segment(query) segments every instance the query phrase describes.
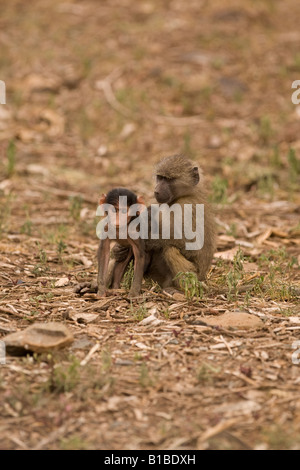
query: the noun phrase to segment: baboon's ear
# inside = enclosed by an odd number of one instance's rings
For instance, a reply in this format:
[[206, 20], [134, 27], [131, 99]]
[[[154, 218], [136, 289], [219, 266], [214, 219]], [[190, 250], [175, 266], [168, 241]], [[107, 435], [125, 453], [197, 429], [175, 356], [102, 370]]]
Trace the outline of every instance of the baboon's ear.
[[106, 199], [107, 195], [103, 193], [101, 197], [100, 196], [99, 205], [102, 205], [106, 203]]
[[198, 167], [193, 167], [192, 172], [192, 180], [194, 185], [197, 185], [198, 184], [200, 180], [199, 171]]
[[137, 196], [137, 203], [139, 204], [139, 208], [138, 215], [144, 210], [146, 209], [145, 202], [143, 196]]
[[137, 202], [138, 204], [145, 205], [145, 202], [143, 196], [137, 196]]

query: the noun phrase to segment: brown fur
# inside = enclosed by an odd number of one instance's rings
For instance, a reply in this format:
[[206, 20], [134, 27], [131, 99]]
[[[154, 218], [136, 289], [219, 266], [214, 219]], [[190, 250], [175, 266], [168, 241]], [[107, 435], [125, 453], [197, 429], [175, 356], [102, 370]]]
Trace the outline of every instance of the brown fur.
[[[172, 238], [173, 227], [171, 224], [171, 239], [146, 240], [146, 250], [151, 252], [154, 266], [157, 262], [156, 257], [162, 257], [164, 262], [161, 266], [165, 263], [166, 267], [165, 270], [166, 278], [170, 279], [170, 272], [173, 279], [179, 271], [185, 272], [188, 271], [196, 272], [199, 280], [204, 280], [211, 264], [216, 245], [216, 231], [214, 219], [211, 208], [207, 202], [203, 186], [202, 181], [198, 185], [196, 176], [197, 172], [201, 180], [203, 175], [197, 170], [197, 165], [192, 162], [181, 155], [175, 155], [162, 159], [156, 167], [156, 175], [167, 179], [167, 183], [163, 183], [167, 193], [171, 195], [167, 205], [179, 204], [183, 207], [184, 204], [192, 204], [193, 208], [193, 219], [195, 219], [196, 209], [196, 204], [204, 204], [204, 244], [201, 250], [186, 250], [185, 243], [192, 241], [184, 239], [184, 230], [182, 239], [176, 239]], [[149, 273], [153, 278], [153, 270], [150, 264]], [[158, 181], [157, 187], [159, 195], [160, 186]], [[160, 272], [160, 277], [163, 277], [164, 272]]]
[[[171, 222], [170, 239], [159, 238], [158, 240], [151, 239], [145, 240], [145, 246], [147, 258], [150, 262], [145, 264], [146, 268], [145, 275], [155, 281], [164, 288], [174, 286], [178, 287], [178, 283], [174, 279], [179, 272], [195, 272], [199, 280], [204, 280], [211, 265], [212, 260], [216, 245], [216, 230], [213, 212], [207, 201], [202, 178], [202, 173], [196, 164], [181, 155], [174, 155], [162, 159], [157, 165], [155, 169], [157, 180], [155, 195], [158, 201], [169, 205], [180, 204], [183, 209], [184, 204], [193, 204], [193, 220], [195, 220], [196, 212], [196, 204], [204, 204], [204, 244], [201, 250], [186, 250], [185, 243], [193, 241], [184, 239], [184, 230], [182, 239], [174, 239], [173, 225]], [[119, 265], [124, 268], [124, 263], [129, 262], [128, 249], [117, 244], [113, 249], [114, 261], [117, 270]], [[150, 212], [148, 208], [150, 218]]]
[[[198, 165], [187, 159], [184, 155], [180, 154], [175, 155], [166, 157], [159, 161], [155, 168], [155, 175], [163, 176], [169, 178], [180, 178], [181, 181], [190, 184], [190, 170], [194, 167]], [[202, 176], [202, 171], [198, 169], [200, 176], [200, 180]]]

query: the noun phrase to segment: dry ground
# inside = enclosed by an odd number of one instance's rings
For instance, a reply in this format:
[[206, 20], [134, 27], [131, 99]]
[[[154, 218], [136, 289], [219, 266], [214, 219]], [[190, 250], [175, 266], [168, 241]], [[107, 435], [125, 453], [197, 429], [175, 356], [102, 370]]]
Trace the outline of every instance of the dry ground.
[[[0, 78], [7, 83], [7, 105], [0, 105], [0, 339], [37, 321], [63, 321], [76, 336], [72, 347], [59, 353], [9, 358], [0, 367], [0, 446], [7, 449], [300, 449], [300, 371], [293, 343], [299, 339], [300, 159], [299, 108], [291, 102], [291, 83], [300, 78], [299, 27], [300, 3], [296, 0], [192, 1], [87, 0], [83, 2], [48, 0], [1, 2], [0, 31]], [[206, 184], [216, 208], [219, 236], [218, 249], [202, 299], [173, 298], [146, 285], [141, 298], [130, 303], [125, 288], [104, 300], [74, 295], [73, 288], [78, 281], [93, 279], [96, 272], [95, 210], [100, 192], [121, 184], [143, 194], [149, 204], [152, 200], [154, 163], [161, 157], [180, 151], [200, 162], [206, 175]], [[218, 318], [225, 312], [248, 314], [263, 321], [262, 328], [214, 328], [201, 324], [204, 315]], [[67, 277], [66, 286], [55, 287], [56, 281]], [[150, 314], [157, 318], [147, 324], [140, 323]]]

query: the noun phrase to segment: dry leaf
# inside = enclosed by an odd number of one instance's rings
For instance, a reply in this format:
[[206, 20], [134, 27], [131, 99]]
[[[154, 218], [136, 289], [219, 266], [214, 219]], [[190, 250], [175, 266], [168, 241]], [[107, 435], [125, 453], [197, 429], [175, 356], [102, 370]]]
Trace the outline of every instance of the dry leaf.
[[26, 168], [27, 172], [34, 175], [39, 175], [48, 176], [49, 174], [49, 170], [45, 167], [41, 165], [37, 164], [28, 164]]
[[289, 315], [288, 320], [289, 322], [297, 324], [300, 324], [300, 317], [290, 316]]
[[99, 314], [97, 313], [73, 313], [68, 312], [68, 318], [69, 318], [76, 322], [81, 323], [86, 323], [84, 324], [90, 323], [96, 320], [99, 316]]
[[28, 93], [39, 92], [50, 92], [48, 91], [54, 92], [58, 91], [60, 84], [60, 80], [55, 77], [44, 76], [35, 74], [29, 74], [22, 82], [22, 89]]
[[69, 284], [69, 282], [70, 282], [68, 277], [64, 277], [62, 278], [61, 278], [55, 282], [55, 287], [63, 287]]
[[228, 260], [232, 261], [234, 258], [239, 249], [238, 247], [237, 247], [232, 248], [232, 249], [221, 252], [216, 252], [214, 255], [214, 257], [219, 259]]
[[46, 109], [41, 112], [40, 117], [41, 119], [45, 121], [49, 124], [49, 128], [47, 129], [47, 133], [49, 136], [56, 137], [63, 135], [65, 126], [65, 118], [56, 112], [50, 109]]
[[141, 342], [134, 342], [133, 344], [140, 349], [146, 350], [151, 349], [150, 347], [145, 344]]
[[224, 403], [218, 406], [216, 406], [215, 411], [217, 413], [224, 413], [225, 416], [232, 416], [247, 415], [256, 411], [258, 411], [261, 409], [261, 405], [255, 401], [253, 400], [240, 400], [240, 401], [229, 403]]
[[156, 326], [164, 322], [161, 320], [160, 320], [152, 314], [151, 315], [145, 318], [141, 321], [140, 320], [139, 324], [144, 326], [147, 325]]
[[259, 237], [257, 237], [256, 241], [258, 245], [260, 245], [264, 242], [270, 237], [272, 233], [272, 229], [270, 228], [269, 228], [263, 232]]
[[73, 254], [71, 255], [64, 256], [66, 257], [64, 258], [69, 259], [80, 262], [82, 264], [86, 267], [88, 267], [92, 266], [93, 262], [88, 259], [85, 255], [81, 254]]
[[126, 123], [123, 128], [120, 134], [120, 139], [124, 140], [126, 139], [136, 131], [136, 124], [132, 123]]

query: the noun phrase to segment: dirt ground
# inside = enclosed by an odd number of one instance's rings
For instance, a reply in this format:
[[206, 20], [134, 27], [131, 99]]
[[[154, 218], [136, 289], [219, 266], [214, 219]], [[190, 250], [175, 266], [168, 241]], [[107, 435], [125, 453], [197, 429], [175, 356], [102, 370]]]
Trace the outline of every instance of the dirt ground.
[[[7, 355], [5, 364], [0, 364], [0, 445], [2, 449], [300, 449], [300, 372], [297, 349], [300, 345], [300, 193], [300, 107], [291, 102], [293, 80], [300, 79], [300, 1], [245, 0], [241, 1], [174, 0], [158, 1], [109, 0], [105, 1], [13, 0], [1, 3], [0, 28], [0, 79], [6, 83], [6, 103], [0, 106], [0, 338], [38, 322], [61, 321], [75, 335], [73, 345], [60, 351], [18, 357]], [[96, 211], [99, 195], [115, 186], [125, 186], [145, 196], [147, 204], [153, 202], [153, 167], [161, 157], [181, 152], [201, 164], [210, 198], [215, 207], [218, 226], [218, 248], [202, 296], [192, 299], [181, 293], [173, 297], [146, 283], [141, 297], [130, 302], [126, 286], [103, 300], [91, 295], [79, 297], [72, 291], [76, 283], [96, 278]]]

